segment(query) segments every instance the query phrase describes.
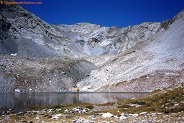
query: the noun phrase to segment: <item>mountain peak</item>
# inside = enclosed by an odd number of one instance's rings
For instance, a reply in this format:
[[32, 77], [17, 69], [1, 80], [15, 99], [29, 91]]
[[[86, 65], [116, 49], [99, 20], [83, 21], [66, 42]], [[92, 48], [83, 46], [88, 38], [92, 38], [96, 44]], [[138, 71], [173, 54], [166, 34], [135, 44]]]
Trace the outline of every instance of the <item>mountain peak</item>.
[[172, 20], [174, 21], [180, 19], [180, 18], [184, 18], [184, 8], [183, 10], [179, 12], [176, 16], [174, 16]]

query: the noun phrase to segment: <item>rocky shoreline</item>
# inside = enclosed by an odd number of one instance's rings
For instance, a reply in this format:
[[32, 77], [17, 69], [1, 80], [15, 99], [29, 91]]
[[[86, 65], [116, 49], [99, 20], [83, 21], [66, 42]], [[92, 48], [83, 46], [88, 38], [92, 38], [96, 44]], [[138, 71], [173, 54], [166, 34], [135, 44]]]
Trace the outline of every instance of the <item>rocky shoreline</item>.
[[124, 100], [112, 103], [100, 104], [80, 104], [62, 105], [50, 107], [36, 107], [33, 109], [29, 109], [26, 111], [16, 113], [11, 109], [3, 111], [0, 115], [0, 122], [4, 123], [8, 122], [13, 123], [67, 123], [180, 123], [184, 122], [184, 85], [177, 85], [173, 87], [155, 91], [144, 97], [138, 99]]
[[[80, 107], [75, 107], [71, 109], [67, 109], [66, 107], [62, 108], [54, 108], [50, 109], [34, 110], [24, 112], [4, 114], [0, 116], [0, 122], [6, 122], [25, 123], [41, 123], [46, 122], [59, 123], [124, 123], [122, 122], [129, 123], [155, 123], [159, 122], [160, 123], [180, 123], [184, 122], [184, 112], [182, 111], [177, 113], [173, 113], [167, 114], [157, 112], [151, 113], [146, 112], [136, 113], [133, 114], [124, 112], [117, 111], [117, 113], [113, 114], [109, 112], [104, 113], [104, 112], [99, 113], [95, 113], [95, 109], [84, 108]], [[116, 108], [112, 108], [113, 111]]]

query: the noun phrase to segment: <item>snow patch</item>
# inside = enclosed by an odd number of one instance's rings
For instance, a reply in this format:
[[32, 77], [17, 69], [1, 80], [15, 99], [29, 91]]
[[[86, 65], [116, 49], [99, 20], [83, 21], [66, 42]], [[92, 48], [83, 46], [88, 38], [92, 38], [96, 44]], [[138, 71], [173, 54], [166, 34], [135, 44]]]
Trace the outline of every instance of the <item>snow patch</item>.
[[17, 53], [12, 53], [9, 55], [13, 56], [17, 56]]

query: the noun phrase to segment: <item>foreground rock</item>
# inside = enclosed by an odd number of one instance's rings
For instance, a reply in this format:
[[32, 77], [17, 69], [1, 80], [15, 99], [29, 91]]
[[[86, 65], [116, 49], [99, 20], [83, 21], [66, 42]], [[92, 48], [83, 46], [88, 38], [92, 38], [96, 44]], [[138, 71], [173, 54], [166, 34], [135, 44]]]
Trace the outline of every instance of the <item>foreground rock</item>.
[[4, 115], [0, 116], [0, 122], [6, 122], [25, 123], [44, 122], [54, 122], [58, 123], [62, 122], [75, 123], [117, 123], [121, 122], [132, 123], [132, 122], [137, 123], [143, 123], [147, 122], [151, 123], [155, 123], [157, 122], [162, 123], [179, 122], [177, 123], [184, 122], [184, 112], [173, 113], [169, 114], [157, 113], [158, 112], [152, 113], [147, 113], [143, 115], [142, 113], [136, 114], [128, 114], [124, 115], [124, 113], [119, 116], [115, 115], [113, 115], [110, 113], [91, 114], [75, 114], [77, 113], [72, 114], [68, 114], [56, 112], [51, 112], [53, 113], [51, 116], [47, 115], [50, 113], [46, 111], [44, 113], [40, 114], [38, 113], [41, 111], [36, 111], [37, 112], [35, 115], [35, 111], [30, 111], [22, 115], [14, 114]]

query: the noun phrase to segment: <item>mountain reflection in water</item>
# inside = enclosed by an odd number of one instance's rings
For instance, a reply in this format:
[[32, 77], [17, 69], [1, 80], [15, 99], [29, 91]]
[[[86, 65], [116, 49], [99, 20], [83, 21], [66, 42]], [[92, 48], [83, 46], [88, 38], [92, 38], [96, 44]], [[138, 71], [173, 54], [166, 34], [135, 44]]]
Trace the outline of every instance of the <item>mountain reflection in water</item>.
[[[12, 109], [15, 111], [21, 111], [28, 108], [39, 106], [51, 106], [65, 104], [74, 104], [78, 103], [78, 94], [76, 93], [69, 93], [65, 92], [61, 93], [54, 92], [50, 93], [0, 93], [0, 107], [1, 111], [4, 110], [8, 109]], [[83, 93], [83, 92], [79, 94], [79, 102], [82, 103], [100, 104], [110, 102], [114, 102], [120, 100], [133, 99], [142, 97], [148, 94], [149, 93]]]

